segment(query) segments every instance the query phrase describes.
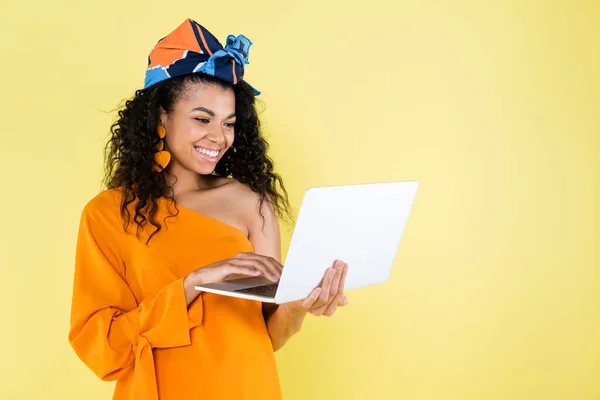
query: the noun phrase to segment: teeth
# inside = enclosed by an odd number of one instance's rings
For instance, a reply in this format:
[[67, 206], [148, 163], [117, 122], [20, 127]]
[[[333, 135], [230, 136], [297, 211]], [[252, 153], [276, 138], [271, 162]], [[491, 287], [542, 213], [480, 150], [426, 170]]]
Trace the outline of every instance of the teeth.
[[194, 147], [196, 151], [207, 155], [210, 157], [216, 157], [219, 155], [219, 151], [212, 151], [197, 147]]

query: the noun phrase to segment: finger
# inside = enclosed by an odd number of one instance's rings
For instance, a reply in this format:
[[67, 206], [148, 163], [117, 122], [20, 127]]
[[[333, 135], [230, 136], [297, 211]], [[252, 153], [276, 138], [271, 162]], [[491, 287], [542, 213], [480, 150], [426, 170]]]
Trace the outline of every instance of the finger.
[[280, 279], [281, 275], [282, 268], [281, 264], [277, 262], [274, 258], [254, 253], [251, 254], [253, 255], [249, 255], [248, 258], [255, 260], [261, 263], [268, 269], [270, 274], [278, 280]]
[[328, 316], [332, 316], [335, 312], [337, 310], [338, 304], [341, 300], [342, 294], [338, 293], [338, 294], [334, 296], [332, 301], [328, 305], [323, 313], [323, 315]]
[[279, 278], [281, 277], [283, 267], [282, 264], [278, 262], [275, 258], [267, 256], [264, 256], [264, 258], [265, 262], [271, 266], [272, 270], [276, 273]]
[[343, 263], [342, 275], [340, 279], [340, 286], [338, 291], [340, 292], [340, 293], [344, 291], [345, 283], [346, 278], [348, 269], [348, 265], [347, 263]]
[[348, 303], [348, 299], [343, 293], [339, 301], [338, 306], [346, 306]]
[[310, 310], [319, 298], [322, 289], [320, 287], [316, 287], [311, 293], [302, 303], [302, 307], [306, 310]]
[[319, 316], [324, 315], [325, 311], [326, 311], [330, 304], [329, 302], [326, 303], [321, 305], [320, 303], [317, 303], [313, 308], [309, 310], [310, 313], [315, 316]]
[[226, 276], [223, 280], [225, 281], [229, 280], [233, 280], [246, 278], [249, 276], [246, 274], [233, 273], [235, 274], [230, 274]]
[[257, 269], [261, 270], [266, 278], [274, 282], [278, 282], [280, 277], [278, 273], [261, 258], [252, 258], [247, 260], [247, 262], [254, 266]]
[[270, 280], [274, 282], [278, 281], [277, 277], [273, 275], [265, 265], [254, 259], [248, 258], [246, 259], [242, 259], [232, 260], [230, 264], [234, 266], [242, 268], [246, 268], [250, 270], [255, 270], [259, 272], [257, 275], [261, 275]]
[[340, 263], [339, 263], [333, 268], [334, 270], [334, 276], [333, 276], [330, 288], [327, 302], [330, 303], [338, 292], [339, 283], [340, 283], [341, 272], [342, 272], [339, 267]]
[[336, 273], [331, 285], [330, 292], [330, 298], [332, 298], [336, 293], [337, 295], [340, 285], [340, 279], [342, 274], [343, 268], [343, 262], [339, 261], [335, 262], [333, 267], [336, 271]]
[[309, 309], [309, 311], [312, 315], [316, 316], [320, 316], [323, 315], [323, 314], [326, 309], [328, 305], [329, 304], [327, 304]]
[[330, 293], [331, 285], [336, 273], [336, 269], [330, 268], [326, 273], [323, 282], [322, 286], [321, 284], [322, 291], [319, 298], [318, 302], [322, 304], [327, 303], [328, 303]]
[[238, 265], [228, 264], [227, 267], [221, 270], [221, 276], [219, 280], [223, 280], [231, 276], [237, 275], [246, 276], [261, 276], [261, 271], [251, 267], [244, 265]]

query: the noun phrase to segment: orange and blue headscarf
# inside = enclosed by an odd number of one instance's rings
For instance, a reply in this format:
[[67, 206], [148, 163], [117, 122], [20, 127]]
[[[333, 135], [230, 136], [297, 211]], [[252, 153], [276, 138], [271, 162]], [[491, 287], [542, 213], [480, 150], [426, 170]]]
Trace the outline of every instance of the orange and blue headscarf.
[[[248, 55], [252, 42], [243, 35], [236, 36], [228, 35], [225, 48], [207, 29], [189, 18], [176, 29], [157, 43], [148, 56], [148, 65], [144, 84], [144, 88], [148, 88], [160, 82], [177, 76], [195, 73], [204, 73], [221, 79], [232, 84], [236, 84], [244, 78], [244, 65], [249, 64]], [[261, 93], [257, 90], [252, 88], [256, 96]]]

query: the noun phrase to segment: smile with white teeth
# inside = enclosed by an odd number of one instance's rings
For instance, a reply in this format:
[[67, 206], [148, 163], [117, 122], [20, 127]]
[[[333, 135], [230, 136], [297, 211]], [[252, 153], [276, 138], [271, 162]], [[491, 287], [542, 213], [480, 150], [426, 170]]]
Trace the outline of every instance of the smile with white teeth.
[[198, 152], [202, 154], [204, 154], [212, 158], [214, 158], [218, 156], [220, 152], [221, 151], [215, 151], [209, 150], [195, 146], [194, 145], [194, 149]]

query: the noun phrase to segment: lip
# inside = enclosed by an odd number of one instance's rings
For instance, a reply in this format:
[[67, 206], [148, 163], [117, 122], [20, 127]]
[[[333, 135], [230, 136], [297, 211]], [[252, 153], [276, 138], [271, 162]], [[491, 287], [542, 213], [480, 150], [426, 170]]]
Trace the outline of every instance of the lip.
[[207, 146], [198, 146], [194, 145], [194, 147], [202, 148], [207, 150], [214, 151], [222, 151], [222, 148], [213, 147]]
[[200, 146], [194, 146], [194, 151], [197, 156], [212, 163], [214, 163], [218, 160], [220, 155], [221, 155], [222, 149], [218, 149], [216, 148], [212, 149], [207, 147], [202, 147], [203, 149], [215, 151], [219, 151], [219, 154], [215, 157], [211, 157], [195, 149]]

